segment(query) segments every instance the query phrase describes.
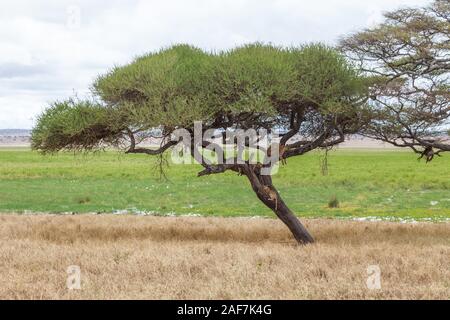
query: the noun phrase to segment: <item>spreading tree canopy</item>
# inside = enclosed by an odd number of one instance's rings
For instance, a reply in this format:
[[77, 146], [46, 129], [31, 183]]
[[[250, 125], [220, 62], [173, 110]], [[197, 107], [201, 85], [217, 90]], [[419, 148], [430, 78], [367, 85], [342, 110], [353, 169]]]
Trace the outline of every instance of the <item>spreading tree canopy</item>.
[[406, 8], [385, 14], [385, 22], [375, 27], [350, 36], [341, 42], [341, 47], [347, 56], [363, 71], [374, 78], [371, 89], [372, 97], [371, 106], [372, 120], [364, 131], [366, 135], [392, 144], [399, 147], [408, 147], [426, 157], [428, 161], [432, 160], [434, 155], [444, 151], [450, 151], [450, 142], [446, 136], [450, 126], [450, 2], [446, 0], [436, 0], [431, 5], [421, 8]]
[[[331, 147], [344, 141], [346, 135], [356, 133], [366, 122], [365, 106], [367, 99], [366, 80], [346, 62], [345, 58], [334, 49], [318, 44], [288, 48], [259, 44], [251, 44], [228, 51], [216, 53], [206, 52], [188, 45], [178, 45], [145, 55], [136, 59], [128, 65], [115, 67], [105, 74], [98, 77], [92, 86], [93, 98], [89, 100], [70, 99], [53, 103], [39, 118], [32, 134], [32, 145], [34, 149], [50, 153], [62, 150], [93, 150], [107, 146], [125, 147], [126, 153], [161, 154], [181, 142], [174, 134], [180, 128], [192, 134], [189, 144], [191, 155], [201, 154], [202, 150], [214, 147], [216, 151], [238, 143], [236, 139], [194, 139], [194, 122], [201, 121], [203, 133], [212, 128], [220, 133], [265, 129], [270, 134], [280, 132], [280, 139], [272, 142], [268, 149], [262, 149], [266, 160], [277, 147], [277, 161], [304, 154], [314, 149]], [[246, 177], [258, 198], [278, 216], [289, 228], [298, 242], [307, 243], [314, 241], [312, 237], [286, 205], [273, 185], [271, 175], [262, 173], [264, 169], [270, 168], [274, 164], [266, 161], [255, 162], [247, 158], [243, 161], [235, 154], [215, 152], [216, 160], [210, 161], [196, 158], [202, 168], [199, 176], [232, 171]], [[139, 143], [141, 138], [150, 136], [159, 138], [159, 148], [142, 147]], [[250, 147], [246, 139], [243, 147]]]

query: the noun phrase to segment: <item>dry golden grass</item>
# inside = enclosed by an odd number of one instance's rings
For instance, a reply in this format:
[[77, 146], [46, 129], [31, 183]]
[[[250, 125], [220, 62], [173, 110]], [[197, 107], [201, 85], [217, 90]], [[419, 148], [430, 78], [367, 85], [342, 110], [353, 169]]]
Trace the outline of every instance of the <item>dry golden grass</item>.
[[[317, 244], [302, 247], [295, 244], [287, 230], [278, 220], [236, 218], [139, 217], [135, 216], [91, 215], [67, 216], [45, 215], [28, 216], [0, 215], [0, 298], [5, 299], [163, 299], [311, 299], [377, 299], [381, 298], [408, 299], [450, 299], [450, 225], [446, 223], [433, 224], [429, 223], [411, 224], [325, 220], [307, 220], [306, 224], [316, 238]], [[81, 289], [69, 291], [66, 287], [66, 270], [69, 265], [80, 265], [82, 274]], [[380, 265], [382, 290], [369, 290], [366, 285], [368, 265]]]

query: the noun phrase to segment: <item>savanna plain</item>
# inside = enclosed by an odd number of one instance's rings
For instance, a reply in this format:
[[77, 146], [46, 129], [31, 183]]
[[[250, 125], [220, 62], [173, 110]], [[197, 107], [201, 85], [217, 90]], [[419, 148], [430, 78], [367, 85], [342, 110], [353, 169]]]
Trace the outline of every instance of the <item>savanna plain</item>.
[[[428, 164], [416, 160], [417, 156], [405, 151], [339, 150], [329, 153], [327, 174], [322, 174], [324, 153], [317, 152], [291, 160], [288, 166], [282, 166], [273, 180], [282, 196], [315, 237], [316, 243], [305, 246], [297, 245], [284, 225], [256, 199], [247, 181], [233, 173], [200, 178], [195, 177], [200, 168], [195, 165], [170, 165], [166, 170], [167, 179], [161, 179], [155, 171], [155, 159], [139, 155], [131, 156], [112, 151], [88, 155], [61, 154], [53, 156], [43, 156], [23, 148], [0, 148], [0, 293], [1, 299], [258, 299], [450, 299], [450, 158], [446, 155]], [[81, 271], [81, 290], [67, 290], [67, 270], [69, 265], [78, 265]], [[370, 289], [367, 285], [371, 265], [380, 269], [380, 288]]]

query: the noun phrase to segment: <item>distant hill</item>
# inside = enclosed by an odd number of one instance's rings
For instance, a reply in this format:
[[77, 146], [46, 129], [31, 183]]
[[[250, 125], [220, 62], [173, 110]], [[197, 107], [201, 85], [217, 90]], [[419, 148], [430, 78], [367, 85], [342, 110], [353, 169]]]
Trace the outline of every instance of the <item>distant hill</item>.
[[23, 129], [0, 129], [0, 136], [24, 136], [29, 137], [31, 134], [31, 130]]

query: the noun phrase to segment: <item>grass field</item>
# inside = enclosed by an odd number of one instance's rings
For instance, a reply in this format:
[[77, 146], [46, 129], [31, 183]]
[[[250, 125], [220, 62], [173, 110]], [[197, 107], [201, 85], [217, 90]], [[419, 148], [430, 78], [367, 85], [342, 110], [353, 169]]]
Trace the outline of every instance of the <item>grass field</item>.
[[[447, 223], [431, 223], [403, 224], [391, 222], [374, 222], [344, 221], [333, 219], [305, 219], [305, 224], [318, 241], [312, 245], [298, 247], [281, 221], [274, 219], [182, 217], [144, 217], [140, 216], [88, 215], [63, 216], [59, 215], [0, 215], [0, 299], [448, 299], [450, 295], [450, 230]], [[79, 266], [81, 273], [81, 290], [67, 290], [67, 269], [70, 265]], [[380, 288], [376, 289], [367, 286], [371, 266], [378, 266], [380, 273]]]
[[[198, 214], [208, 216], [273, 216], [271, 212], [258, 201], [245, 178], [232, 173], [197, 178], [196, 173], [201, 169], [195, 165], [171, 165], [167, 171], [168, 181], [160, 180], [154, 169], [154, 158], [143, 155], [126, 155], [110, 152], [87, 155], [60, 154], [55, 156], [43, 156], [25, 149], [12, 149], [2, 148], [0, 152], [0, 212], [75, 212], [79, 213], [98, 212], [149, 212], [155, 214]], [[312, 153], [289, 161], [274, 178], [274, 182], [289, 205], [300, 217], [386, 217], [424, 219], [446, 219], [450, 217], [450, 158], [447, 154], [428, 164], [416, 160], [417, 156], [409, 152], [395, 151], [359, 151], [341, 150], [332, 152], [329, 158], [329, 175], [323, 176], [320, 169], [321, 153]], [[328, 208], [328, 202], [335, 195], [340, 202], [339, 208]]]
[[[335, 151], [329, 157], [329, 175], [323, 176], [320, 169], [321, 154], [314, 153], [289, 161], [273, 179], [290, 206], [302, 219], [316, 240], [312, 245], [298, 246], [285, 226], [277, 219], [255, 219], [247, 216], [275, 216], [259, 202], [245, 179], [230, 173], [197, 179], [198, 166], [170, 166], [167, 171], [168, 181], [160, 180], [154, 170], [154, 158], [136, 155], [130, 156], [112, 152], [84, 155], [63, 154], [45, 157], [25, 149], [4, 149], [0, 151], [0, 282], [0, 299], [315, 299], [448, 299], [450, 295], [450, 229], [448, 223], [412, 223], [349, 221], [322, 218], [329, 217], [353, 218], [368, 217], [447, 221], [450, 217], [450, 158], [445, 156], [427, 165], [408, 152], [390, 151]], [[155, 215], [202, 215], [207, 217], [165, 217], [122, 215], [61, 215], [44, 212], [111, 213], [149, 213]], [[81, 269], [81, 290], [67, 290], [67, 267], [75, 264]], [[371, 290], [367, 288], [368, 266], [380, 267], [381, 289]], [[329, 209], [328, 202], [335, 195], [339, 201], [339, 208]]]

